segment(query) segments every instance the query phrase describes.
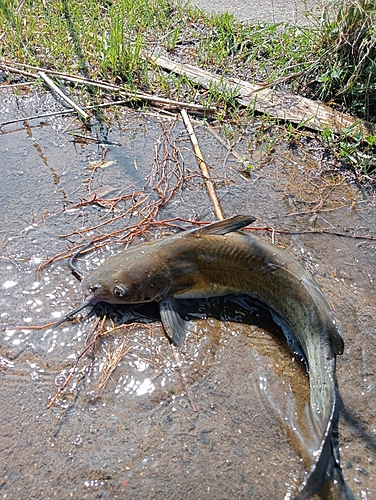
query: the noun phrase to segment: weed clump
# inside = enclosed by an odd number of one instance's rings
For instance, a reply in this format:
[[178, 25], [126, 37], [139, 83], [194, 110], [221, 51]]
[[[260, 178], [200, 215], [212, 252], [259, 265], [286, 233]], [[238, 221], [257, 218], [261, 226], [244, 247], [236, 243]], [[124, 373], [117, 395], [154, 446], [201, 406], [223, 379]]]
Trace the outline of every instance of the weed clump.
[[324, 7], [320, 25], [316, 37], [318, 59], [314, 62], [305, 74], [306, 82], [311, 80], [312, 88], [315, 97], [327, 102], [332, 102], [360, 117], [370, 120], [376, 116], [376, 3], [372, 0], [337, 0]]

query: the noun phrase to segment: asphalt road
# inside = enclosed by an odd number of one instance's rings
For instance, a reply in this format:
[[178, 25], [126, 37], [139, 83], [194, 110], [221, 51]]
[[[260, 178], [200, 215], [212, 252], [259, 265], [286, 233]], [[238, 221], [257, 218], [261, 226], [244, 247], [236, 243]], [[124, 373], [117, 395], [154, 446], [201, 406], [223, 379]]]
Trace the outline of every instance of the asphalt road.
[[306, 16], [307, 12], [317, 14], [320, 12], [319, 6], [321, 2], [317, 0], [231, 0], [230, 2], [225, 0], [193, 0], [192, 5], [211, 13], [220, 13], [229, 12], [239, 19], [248, 23], [265, 22], [286, 22], [303, 25], [308, 24], [313, 21], [308, 21]]

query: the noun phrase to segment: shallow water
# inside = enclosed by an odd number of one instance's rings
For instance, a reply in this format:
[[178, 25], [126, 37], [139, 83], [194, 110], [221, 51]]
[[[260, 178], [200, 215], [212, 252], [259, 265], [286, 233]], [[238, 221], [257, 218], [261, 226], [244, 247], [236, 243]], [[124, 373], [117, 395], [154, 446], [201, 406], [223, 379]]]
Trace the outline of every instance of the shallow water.
[[[151, 201], [159, 201], [154, 188], [160, 178], [160, 167], [164, 165], [173, 185], [177, 173], [171, 160], [163, 164], [167, 138], [177, 146], [185, 181], [157, 217], [215, 220], [184, 126], [137, 111], [121, 110], [119, 119], [110, 125], [94, 124], [90, 133], [69, 117], [24, 122], [2, 126], [1, 141], [2, 179], [0, 190], [3, 221], [1, 228], [1, 320], [0, 371], [3, 406], [0, 411], [2, 434], [0, 492], [4, 498], [201, 498], [281, 498], [304, 479], [305, 466], [280, 419], [285, 416], [301, 418], [308, 398], [308, 379], [301, 364], [281, 340], [265, 312], [258, 308], [252, 320], [239, 306], [222, 303], [220, 317], [196, 318], [180, 356], [182, 375], [158, 321], [135, 322], [98, 341], [95, 349], [82, 357], [66, 390], [48, 411], [47, 405], [81, 353], [95, 318], [64, 324], [32, 343], [39, 331], [13, 327], [54, 322], [82, 301], [79, 282], [72, 276], [66, 260], [56, 261], [37, 275], [41, 260], [52, 257], [80, 239], [78, 232], [99, 223], [107, 216], [108, 208], [98, 205], [76, 207], [92, 192], [102, 189], [108, 199], [121, 193], [148, 192]], [[275, 240], [303, 263], [321, 285], [332, 306], [347, 348], [338, 361], [337, 373], [344, 406], [340, 422], [341, 457], [345, 478], [358, 498], [376, 498], [376, 447], [374, 363], [375, 347], [375, 241], [323, 234], [276, 235]], [[344, 179], [323, 173], [319, 151], [279, 146], [248, 179], [239, 174], [240, 166], [206, 128], [196, 125], [196, 133], [213, 178], [226, 216], [245, 212], [257, 216], [257, 226], [294, 231], [321, 229], [353, 235], [375, 236], [374, 198], [366, 198]], [[1, 95], [0, 122], [49, 110], [57, 106], [49, 94], [31, 92]], [[121, 247], [109, 244], [77, 263], [84, 271]], [[78, 143], [66, 129], [85, 135], [97, 135], [101, 143]], [[114, 356], [123, 357], [102, 389], [103, 375]], [[184, 392], [184, 375], [200, 411], [194, 412]], [[102, 159], [115, 162], [92, 173], [89, 162]], [[134, 222], [134, 217], [112, 222], [113, 230]], [[145, 238], [166, 233], [170, 228], [150, 229]], [[114, 217], [129, 206], [129, 198], [114, 208]], [[236, 146], [241, 156], [247, 152], [245, 139]], [[33, 344], [12, 362], [11, 358], [29, 342]], [[158, 151], [159, 170], [152, 167]], [[65, 240], [58, 236], [77, 232]], [[90, 236], [105, 230], [91, 231]], [[264, 231], [259, 236], [270, 238]]]

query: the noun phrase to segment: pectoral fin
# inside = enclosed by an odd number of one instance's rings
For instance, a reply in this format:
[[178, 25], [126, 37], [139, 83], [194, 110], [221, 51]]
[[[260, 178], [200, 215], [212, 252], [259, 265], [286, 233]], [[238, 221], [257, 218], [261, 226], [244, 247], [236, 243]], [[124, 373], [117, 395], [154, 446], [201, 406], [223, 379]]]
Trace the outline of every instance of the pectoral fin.
[[178, 301], [171, 296], [170, 296], [159, 302], [159, 310], [161, 318], [162, 323], [167, 335], [175, 345], [179, 347], [183, 344], [186, 337], [187, 329], [189, 322], [184, 319], [179, 312], [179, 308]]
[[236, 215], [236, 216], [219, 221], [200, 228], [193, 231], [196, 235], [212, 234], [219, 235], [223, 235], [231, 232], [236, 231], [255, 222], [256, 218], [252, 216]]

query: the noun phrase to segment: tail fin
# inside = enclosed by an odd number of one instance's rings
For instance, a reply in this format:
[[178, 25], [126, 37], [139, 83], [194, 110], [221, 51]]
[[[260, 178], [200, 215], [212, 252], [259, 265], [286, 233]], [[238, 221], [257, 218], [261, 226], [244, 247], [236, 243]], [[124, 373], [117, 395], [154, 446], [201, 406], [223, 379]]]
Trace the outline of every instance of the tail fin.
[[332, 422], [328, 426], [325, 436], [321, 444], [317, 460], [313, 464], [306, 479], [300, 487], [298, 492], [293, 500], [305, 500], [310, 499], [316, 494], [324, 500], [357, 500], [344, 480], [339, 458], [338, 420], [338, 409], [336, 408]]

